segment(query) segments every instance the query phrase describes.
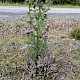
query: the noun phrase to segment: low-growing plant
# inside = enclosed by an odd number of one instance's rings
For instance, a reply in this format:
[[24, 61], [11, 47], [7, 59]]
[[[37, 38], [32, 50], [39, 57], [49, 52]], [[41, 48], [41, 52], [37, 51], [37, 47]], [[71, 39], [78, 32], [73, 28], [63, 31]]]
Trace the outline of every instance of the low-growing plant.
[[77, 28], [73, 28], [70, 34], [71, 37], [75, 39], [80, 40], [80, 27], [75, 27]]

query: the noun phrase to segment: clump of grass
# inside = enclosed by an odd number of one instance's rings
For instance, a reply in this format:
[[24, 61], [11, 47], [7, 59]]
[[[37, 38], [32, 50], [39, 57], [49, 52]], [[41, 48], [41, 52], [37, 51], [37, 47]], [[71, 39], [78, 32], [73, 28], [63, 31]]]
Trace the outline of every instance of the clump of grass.
[[51, 7], [58, 8], [79, 8], [80, 6], [76, 5], [70, 5], [66, 4], [60, 5], [56, 4], [58, 5], [51, 5]]
[[75, 40], [80, 40], [80, 27], [77, 27], [73, 29], [72, 30], [70, 33], [70, 35], [71, 37], [77, 39]]
[[22, 4], [20, 3], [12, 3], [6, 2], [4, 3], [0, 2], [0, 6], [26, 6], [28, 4], [24, 3]]

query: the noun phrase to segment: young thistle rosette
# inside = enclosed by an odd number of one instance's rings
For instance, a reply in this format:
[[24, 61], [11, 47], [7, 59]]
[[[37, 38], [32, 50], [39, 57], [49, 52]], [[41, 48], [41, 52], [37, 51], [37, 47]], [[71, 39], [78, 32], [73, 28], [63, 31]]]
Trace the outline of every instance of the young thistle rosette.
[[[27, 29], [27, 30], [24, 31], [25, 34], [27, 34], [28, 42], [27, 40], [28, 46], [28, 52], [29, 54], [28, 55], [31, 59], [36, 60], [40, 59], [39, 58], [39, 57], [44, 58], [45, 55], [47, 51], [47, 45], [48, 33], [49, 25], [47, 25], [46, 24], [47, 28], [45, 28], [45, 24], [47, 19], [47, 15], [46, 14], [49, 9], [49, 7], [46, 8], [44, 5], [43, 1], [41, 0], [27, 0], [29, 9], [28, 15], [29, 19], [28, 23], [29, 25]], [[47, 3], [51, 2], [49, 1], [51, 0], [47, 0]]]

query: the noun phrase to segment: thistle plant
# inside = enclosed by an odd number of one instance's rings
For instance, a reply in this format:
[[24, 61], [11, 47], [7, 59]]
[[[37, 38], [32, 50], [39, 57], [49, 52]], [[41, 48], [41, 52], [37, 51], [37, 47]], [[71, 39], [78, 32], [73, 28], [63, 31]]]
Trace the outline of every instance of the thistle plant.
[[27, 36], [27, 40], [28, 39], [26, 43], [28, 44], [28, 57], [32, 59], [35, 63], [36, 67], [36, 73], [35, 74], [37, 75], [39, 71], [39, 69], [37, 67], [37, 62], [40, 58], [44, 58], [47, 52], [47, 41], [49, 34], [48, 36], [49, 27], [50, 29], [50, 24], [45, 22], [47, 21], [47, 12], [49, 9], [50, 4], [50, 0], [46, 0], [45, 4], [46, 2], [48, 6], [47, 7], [45, 6], [43, 1], [41, 0], [27, 0], [29, 10], [28, 13], [29, 21], [28, 22], [29, 26], [27, 28], [24, 32], [24, 34], [28, 35]]
[[28, 22], [29, 26], [27, 28], [24, 32], [24, 34], [27, 34], [27, 38], [28, 38], [27, 42], [28, 46], [28, 56], [35, 61], [36, 60], [38, 60], [40, 58], [44, 58], [45, 54], [46, 54], [47, 46], [48, 32], [50, 27], [49, 23], [45, 25], [47, 18], [47, 14], [46, 14], [49, 9], [49, 6], [50, 0], [47, 0], [48, 7], [46, 8], [44, 5], [43, 1], [41, 0], [27, 0], [28, 4], [29, 11], [28, 12], [29, 21]]

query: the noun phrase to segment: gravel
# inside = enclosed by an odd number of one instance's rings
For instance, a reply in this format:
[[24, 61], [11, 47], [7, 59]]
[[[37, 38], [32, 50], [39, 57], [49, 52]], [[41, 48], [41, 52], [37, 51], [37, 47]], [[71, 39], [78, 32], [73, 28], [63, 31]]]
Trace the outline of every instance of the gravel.
[[[65, 64], [65, 65], [60, 68], [59, 67], [59, 71], [63, 71], [63, 73], [65, 72], [69, 73], [67, 72], [69, 71], [71, 75], [70, 75], [71, 77], [75, 75], [72, 74], [77, 74], [77, 69], [72, 66], [78, 66], [78, 71], [80, 68], [80, 62], [79, 64], [77, 60], [80, 60], [80, 40], [77, 40], [70, 38], [68, 34], [69, 34], [71, 30], [75, 27], [80, 26], [80, 15], [78, 14], [52, 14], [47, 16], [50, 18], [48, 19], [53, 26], [52, 27], [49, 31], [49, 38], [48, 40], [49, 52], [55, 55], [56, 53], [56, 61], [59, 61]], [[23, 30], [26, 29], [27, 25], [27, 23], [26, 23], [28, 19], [26, 15], [12, 15], [12, 16], [7, 15], [3, 16], [5, 15], [0, 15], [0, 54], [6, 54], [4, 53], [8, 54], [12, 52], [10, 51], [14, 52], [17, 48], [17, 51], [21, 54], [25, 52], [25, 47], [27, 47], [25, 43], [25, 41], [26, 39], [23, 40], [22, 33]], [[63, 80], [63, 79], [67, 80], [71, 80], [73, 79], [71, 79], [67, 77], [66, 78], [62, 75], [61, 79], [58, 80]], [[80, 77], [79, 73], [73, 80], [80, 80], [79, 79]], [[24, 46], [24, 49], [22, 49], [22, 46]], [[74, 69], [75, 73], [73, 71]], [[79, 70], [78, 72], [80, 72]], [[69, 77], [69, 74], [68, 75]]]

